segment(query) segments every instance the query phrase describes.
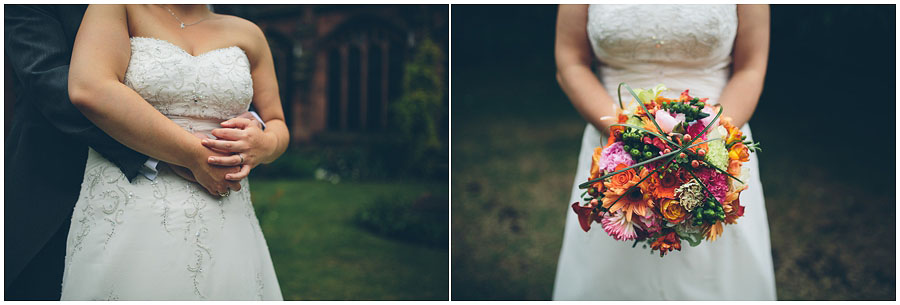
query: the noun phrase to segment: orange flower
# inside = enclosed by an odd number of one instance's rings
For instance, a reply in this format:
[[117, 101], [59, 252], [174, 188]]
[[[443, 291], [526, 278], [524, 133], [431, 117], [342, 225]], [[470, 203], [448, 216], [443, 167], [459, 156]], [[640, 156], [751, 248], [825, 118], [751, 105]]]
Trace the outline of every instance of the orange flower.
[[[621, 138], [621, 134], [625, 131], [625, 126], [610, 126], [610, 134], [607, 145], [608, 146], [612, 144]], [[619, 113], [617, 117], [617, 123], [621, 124], [627, 122], [628, 116], [623, 114]]]
[[647, 109], [650, 113], [656, 113], [656, 111], [660, 109], [660, 100], [658, 99], [656, 99], [652, 101], [644, 104]]
[[590, 179], [595, 179], [600, 177], [601, 175], [601, 171], [598, 164], [602, 154], [604, 147], [597, 147], [594, 151], [592, 158], [592, 161], [590, 169]]
[[675, 198], [675, 190], [684, 183], [677, 173], [679, 172], [673, 172], [664, 174], [663, 176], [658, 178], [659, 182], [654, 190], [653, 195], [658, 198]]
[[726, 196], [724, 198], [722, 203], [725, 204], [729, 204], [739, 198], [740, 192], [747, 189], [748, 185], [744, 184], [744, 186], [740, 189], [726, 192]]
[[724, 210], [726, 216], [724, 220], [726, 224], [736, 224], [739, 217], [743, 216], [745, 207], [740, 205], [740, 200], [738, 199], [730, 203], [725, 205], [723, 210]]
[[650, 245], [653, 250], [660, 250], [660, 256], [662, 257], [668, 252], [676, 250], [681, 251], [681, 243], [679, 238], [674, 231], [667, 234], [661, 236], [655, 241]]
[[598, 202], [595, 198], [586, 206], [582, 206], [577, 202], [572, 204], [573, 211], [577, 214], [579, 223], [581, 227], [585, 232], [589, 231], [592, 221], [599, 222], [600, 218], [599, 213], [595, 213], [594, 208], [597, 206]]
[[627, 222], [632, 222], [632, 214], [635, 214], [646, 217], [648, 212], [652, 213], [651, 209], [654, 205], [649, 195], [642, 194], [638, 188], [635, 188], [625, 194], [619, 195], [612, 191], [608, 191], [604, 193], [605, 197], [602, 197], [603, 207], [608, 209], [612, 213], [621, 209], [625, 214]]
[[671, 223], [677, 224], [680, 223], [687, 217], [688, 213], [680, 204], [677, 200], [664, 200], [660, 207], [661, 212], [664, 218]]
[[741, 172], [741, 166], [742, 162], [738, 160], [735, 160], [731, 159], [728, 166], [727, 172], [733, 176], [737, 177], [740, 176]]
[[731, 148], [729, 152], [729, 158], [733, 160], [738, 160], [742, 162], [746, 162], [749, 161], [749, 150], [744, 144], [739, 142], [739, 143], [734, 144]]
[[[655, 172], [652, 176], [644, 180], [639, 186], [643, 194], [653, 194], [654, 190], [659, 183], [658, 175]], [[645, 177], [651, 174], [649, 170], [645, 167], [641, 170], [640, 176], [641, 178]]]
[[743, 135], [741, 131], [731, 124], [731, 117], [727, 117], [720, 120], [720, 124], [729, 132], [724, 143], [729, 144], [741, 141]]
[[641, 117], [641, 119], [643, 123], [643, 128], [644, 128], [652, 132], [660, 134], [661, 133], [656, 127], [654, 124], [648, 117], [644, 116], [645, 117]]
[[[605, 187], [617, 195], [620, 195], [624, 193], [626, 189], [636, 184], [640, 179], [633, 169], [632, 169], [616, 174], [609, 178], [607, 182], [604, 182]], [[615, 171], [618, 171], [628, 167], [627, 165], [623, 164], [618, 164], [615, 169]]]
[[[709, 152], [709, 150], [708, 143], [704, 143], [688, 148], [688, 150], [694, 153], [698, 153], [699, 148], [700, 149], [703, 149], [704, 151]], [[695, 139], [694, 144], [701, 142], [701, 140], [696, 140]]]
[[706, 225], [703, 232], [707, 240], [711, 241], [715, 241], [718, 237], [722, 235], [723, 231], [723, 227], [722, 222], [719, 221], [712, 225]]
[[[626, 218], [630, 223], [632, 212], [641, 216], [647, 216], [647, 212], [654, 206], [654, 204], [649, 194], [642, 193], [639, 188], [635, 188], [626, 193], [629, 188], [635, 185], [644, 177], [636, 174], [634, 168], [615, 175], [614, 174], [605, 185], [607, 189], [604, 193], [605, 197], [602, 199], [603, 203], [603, 207], [609, 209], [610, 213], [622, 209], [626, 214]], [[626, 168], [628, 166], [620, 164], [616, 166], [616, 171]], [[646, 169], [642, 172], [646, 175]], [[611, 204], [616, 201], [615, 205]]]

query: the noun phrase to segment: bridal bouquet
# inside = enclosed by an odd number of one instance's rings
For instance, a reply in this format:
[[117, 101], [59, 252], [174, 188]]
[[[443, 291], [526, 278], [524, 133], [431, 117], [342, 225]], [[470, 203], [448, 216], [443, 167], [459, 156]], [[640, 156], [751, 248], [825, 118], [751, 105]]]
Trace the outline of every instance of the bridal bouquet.
[[662, 257], [670, 251], [681, 250], [683, 240], [696, 247], [704, 238], [713, 241], [723, 233], [723, 224], [734, 224], [744, 213], [744, 207], [740, 205], [740, 193], [748, 187], [745, 183], [750, 170], [741, 168], [743, 162], [749, 162], [749, 153], [760, 150], [758, 143], [747, 142], [739, 129], [730, 124], [730, 119], [719, 120], [722, 110], [721, 106], [706, 105], [707, 99], [691, 97], [686, 89], [678, 98], [670, 99], [659, 96], [666, 89], [662, 84], [650, 90], [634, 90], [622, 82], [619, 89], [624, 86], [636, 99], [625, 106], [619, 94], [618, 123], [611, 126], [608, 144], [595, 148], [588, 181], [582, 184], [584, 205], [576, 202], [571, 205], [583, 230], [587, 232], [593, 222], [599, 223], [608, 235], [617, 240], [634, 240], [634, 247], [639, 242], [645, 242]]

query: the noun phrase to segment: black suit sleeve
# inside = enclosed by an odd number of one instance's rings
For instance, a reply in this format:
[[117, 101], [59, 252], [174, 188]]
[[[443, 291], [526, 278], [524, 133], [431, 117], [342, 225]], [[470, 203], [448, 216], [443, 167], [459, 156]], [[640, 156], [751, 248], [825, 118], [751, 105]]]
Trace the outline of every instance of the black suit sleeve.
[[[113, 139], [87, 119], [69, 100], [67, 80], [72, 47], [68, 41], [63, 25], [55, 13], [52, 5], [5, 5], [5, 52], [9, 59], [14, 76], [23, 88], [17, 88], [17, 95], [27, 95], [29, 98], [20, 98], [16, 101], [31, 103], [56, 128], [66, 135], [76, 138], [86, 143], [106, 158], [118, 166], [129, 180], [135, 178], [148, 157], [129, 148]], [[61, 152], [65, 154], [65, 148], [61, 147]], [[50, 142], [55, 139], [45, 139]]]

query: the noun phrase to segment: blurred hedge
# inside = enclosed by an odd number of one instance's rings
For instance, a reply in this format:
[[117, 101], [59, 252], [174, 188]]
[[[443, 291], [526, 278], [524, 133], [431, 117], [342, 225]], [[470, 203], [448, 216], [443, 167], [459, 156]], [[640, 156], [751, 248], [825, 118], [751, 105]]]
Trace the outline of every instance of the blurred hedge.
[[448, 229], [449, 213], [446, 196], [436, 196], [426, 193], [414, 200], [404, 199], [397, 196], [377, 197], [365, 208], [359, 211], [355, 217], [357, 224], [373, 233], [399, 240], [423, 244], [435, 247], [446, 248], [448, 244], [449, 233]]

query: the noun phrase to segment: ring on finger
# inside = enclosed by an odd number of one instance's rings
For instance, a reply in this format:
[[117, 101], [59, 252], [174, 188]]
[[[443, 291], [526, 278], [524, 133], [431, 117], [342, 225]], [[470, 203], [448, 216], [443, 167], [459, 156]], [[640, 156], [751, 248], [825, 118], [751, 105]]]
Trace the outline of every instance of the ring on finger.
[[242, 165], [244, 162], [245, 161], [243, 156], [242, 153], [239, 153], [238, 155], [240, 158], [240, 163], [238, 164]]

